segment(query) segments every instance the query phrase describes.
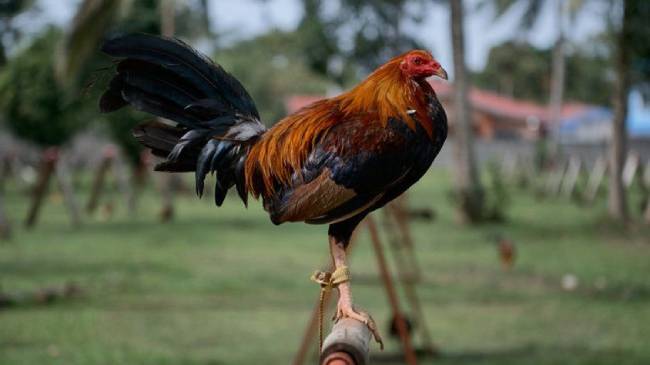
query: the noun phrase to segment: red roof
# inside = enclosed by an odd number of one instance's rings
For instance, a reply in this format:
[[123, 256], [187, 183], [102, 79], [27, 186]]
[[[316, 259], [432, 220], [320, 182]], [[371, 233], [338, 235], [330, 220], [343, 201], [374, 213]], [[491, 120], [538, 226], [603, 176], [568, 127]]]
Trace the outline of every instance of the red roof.
[[[547, 106], [528, 101], [518, 100], [489, 91], [471, 87], [469, 91], [469, 98], [473, 108], [479, 111], [505, 118], [526, 122], [530, 118], [536, 118], [543, 122], [548, 122], [550, 113]], [[321, 95], [296, 95], [288, 97], [285, 101], [285, 108], [288, 114], [293, 113], [306, 106], [325, 97]], [[430, 83], [441, 100], [445, 101], [449, 101], [453, 92], [453, 84], [439, 80], [432, 80]], [[589, 108], [586, 104], [570, 102], [563, 105], [561, 112], [561, 119], [569, 118]]]
[[[471, 103], [474, 108], [480, 111], [506, 118], [524, 121], [531, 117], [537, 118], [543, 122], [548, 122], [550, 116], [548, 106], [538, 104], [533, 102], [518, 100], [489, 91], [471, 87], [469, 91], [469, 98]], [[441, 100], [449, 100], [453, 91], [453, 84], [446, 82], [433, 79], [430, 83]], [[583, 111], [589, 107], [587, 104], [569, 102], [562, 105], [561, 116], [562, 119], [571, 117], [575, 114]]]

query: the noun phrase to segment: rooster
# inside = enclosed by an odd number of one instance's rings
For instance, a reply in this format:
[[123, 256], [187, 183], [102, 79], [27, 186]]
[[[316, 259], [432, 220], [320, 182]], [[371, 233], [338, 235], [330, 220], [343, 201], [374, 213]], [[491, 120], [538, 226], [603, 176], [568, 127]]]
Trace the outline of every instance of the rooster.
[[197, 195], [202, 196], [206, 174], [216, 173], [214, 200], [218, 207], [222, 204], [228, 191], [234, 187], [245, 206], [249, 197], [260, 198], [273, 223], [302, 222], [313, 224], [328, 224], [329, 246], [335, 270], [328, 278], [339, 293], [335, 319], [347, 317], [366, 323], [379, 341], [371, 316], [353, 307], [346, 257], [346, 250], [353, 231], [365, 216], [396, 198], [422, 177], [440, 150], [447, 136], [446, 115], [427, 79], [433, 75], [447, 80], [447, 73], [428, 51], [413, 50], [393, 58], [373, 72], [353, 89], [338, 96], [316, 102], [281, 120], [269, 129], [262, 123], [253, 100], [238, 80], [208, 58], [177, 39], [139, 34], [108, 40], [101, 50], [117, 60], [116, 72], [99, 102], [101, 112], [108, 113], [128, 105], [175, 123], [149, 122], [135, 127], [133, 133], [138, 141], [164, 160], [154, 168], [159, 172], [195, 172]]

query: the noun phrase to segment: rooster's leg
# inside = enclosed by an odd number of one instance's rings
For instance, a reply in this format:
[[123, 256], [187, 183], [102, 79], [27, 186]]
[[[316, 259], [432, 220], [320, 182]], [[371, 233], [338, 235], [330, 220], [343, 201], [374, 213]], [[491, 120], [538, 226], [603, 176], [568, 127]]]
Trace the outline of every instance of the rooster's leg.
[[[339, 296], [336, 312], [333, 319], [337, 321], [342, 318], [349, 318], [360, 321], [368, 326], [369, 330], [372, 332], [375, 339], [383, 348], [382, 338], [379, 334], [374, 321], [370, 315], [364, 312], [353, 309], [352, 297], [349, 279], [337, 285]], [[333, 236], [330, 236], [330, 249], [336, 271], [343, 270], [347, 272], [346, 248], [348, 241], [340, 240]]]

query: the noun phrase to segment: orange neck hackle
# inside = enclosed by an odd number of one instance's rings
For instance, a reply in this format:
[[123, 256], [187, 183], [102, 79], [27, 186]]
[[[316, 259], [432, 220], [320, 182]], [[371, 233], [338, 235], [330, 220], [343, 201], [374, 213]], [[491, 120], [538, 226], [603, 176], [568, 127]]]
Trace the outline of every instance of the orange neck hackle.
[[377, 69], [362, 82], [350, 91], [334, 98], [340, 102], [342, 112], [347, 115], [366, 114], [375, 122], [381, 123], [385, 126], [392, 117], [406, 123], [411, 129], [416, 130], [415, 122], [409, 113], [410, 109], [417, 113], [418, 120], [430, 136], [431, 132], [428, 127], [426, 112], [426, 103], [423, 90], [421, 90], [421, 81], [408, 77], [403, 71], [401, 67], [406, 56], [417, 52], [425, 51], [412, 51], [395, 57]]

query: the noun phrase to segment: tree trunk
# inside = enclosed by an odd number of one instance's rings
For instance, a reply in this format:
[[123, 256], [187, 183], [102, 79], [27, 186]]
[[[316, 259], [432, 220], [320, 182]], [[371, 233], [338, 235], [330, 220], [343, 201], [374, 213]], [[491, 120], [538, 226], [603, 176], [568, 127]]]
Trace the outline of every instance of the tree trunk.
[[629, 93], [630, 81], [629, 66], [630, 68], [630, 37], [629, 20], [633, 15], [627, 1], [623, 1], [624, 10], [621, 30], [617, 37], [617, 50], [615, 56], [616, 79], [614, 85], [613, 106], [614, 104], [614, 118], [612, 126], [612, 136], [610, 150], [610, 162], [609, 207], [609, 214], [613, 219], [624, 222], [628, 219], [628, 207], [625, 187], [622, 180], [623, 168], [627, 153], [627, 137], [626, 130], [627, 108], [627, 98]]
[[173, 178], [174, 177], [170, 174], [159, 175], [161, 185], [162, 207], [160, 214], [160, 218], [162, 222], [168, 222], [172, 220], [174, 216], [174, 199]]
[[0, 45], [0, 67], [4, 66], [6, 63], [6, 55], [4, 46], [1, 42]]
[[28, 212], [28, 215], [25, 222], [25, 226], [28, 228], [32, 228], [36, 224], [39, 212], [48, 189], [49, 182], [54, 172], [59, 157], [59, 153], [57, 147], [51, 147], [43, 152], [41, 165], [38, 180], [32, 194], [32, 202]]
[[559, 1], [557, 17], [558, 35], [553, 51], [552, 59], [551, 82], [551, 88], [549, 98], [549, 119], [550, 125], [557, 125], [561, 118], [561, 111], [562, 107], [565, 82], [565, 72], [566, 68], [565, 55], [564, 21], [568, 2], [563, 1]]
[[5, 155], [0, 161], [0, 240], [8, 240], [11, 236], [10, 223], [5, 213], [3, 198], [5, 191], [5, 180], [9, 174], [9, 170], [8, 166], [10, 162], [9, 161], [9, 157]]
[[160, 9], [161, 15], [161, 33], [163, 36], [172, 37], [175, 32], [175, 0], [162, 0]]
[[11, 226], [9, 221], [5, 213], [3, 197], [1, 193], [0, 196], [0, 240], [9, 240], [11, 237]]
[[[174, 212], [173, 200], [174, 196], [173, 179], [171, 175], [165, 173], [160, 179], [162, 184], [161, 188], [162, 198], [162, 208], [160, 214], [161, 222], [167, 222], [173, 220]], [[173, 37], [175, 30], [175, 0], [163, 0], [161, 4], [161, 34], [168, 37]]]
[[553, 55], [551, 81], [551, 90], [549, 98], [549, 124], [552, 126], [558, 124], [561, 118], [561, 112], [563, 103], [563, 99], [565, 80], [565, 71], [566, 67], [565, 56], [565, 40], [563, 34], [560, 34], [553, 51]]
[[[129, 170], [123, 154], [118, 154], [114, 162], [114, 170], [118, 184], [118, 188], [121, 194], [125, 199], [126, 207], [128, 216], [132, 218], [136, 217], [136, 210], [137, 206], [135, 177], [129, 175]], [[133, 166], [133, 172], [138, 167]]]
[[67, 161], [65, 157], [61, 157], [57, 162], [55, 169], [56, 178], [59, 189], [63, 195], [63, 199], [71, 221], [72, 226], [76, 228], [81, 225], [81, 218], [79, 206], [75, 196], [73, 185], [71, 181], [71, 174], [68, 167]]
[[91, 193], [85, 210], [90, 214], [94, 213], [98, 206], [103, 191], [106, 184], [107, 175], [113, 164], [115, 156], [115, 151], [113, 146], [106, 148], [103, 154], [102, 159], [95, 175], [91, 189]]
[[454, 68], [454, 96], [456, 143], [456, 182], [461, 214], [464, 220], [468, 222], [475, 222], [481, 220], [482, 216], [484, 199], [483, 192], [479, 177], [473, 145], [473, 130], [471, 120], [471, 114], [467, 90], [467, 73], [464, 56], [463, 6], [462, 0], [450, 1], [451, 11], [451, 26]]

